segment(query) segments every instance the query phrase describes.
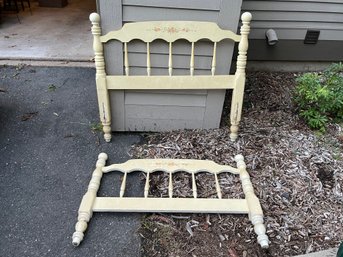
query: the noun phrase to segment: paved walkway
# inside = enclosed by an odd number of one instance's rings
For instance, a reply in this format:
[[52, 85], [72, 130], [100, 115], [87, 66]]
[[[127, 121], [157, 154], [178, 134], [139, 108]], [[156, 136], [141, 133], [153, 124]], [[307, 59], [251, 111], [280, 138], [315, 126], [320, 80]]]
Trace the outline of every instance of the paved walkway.
[[[94, 70], [89, 68], [7, 67], [0, 67], [0, 214], [0, 256], [101, 256], [122, 257], [139, 256], [139, 237], [136, 232], [140, 224], [140, 215], [95, 213], [83, 242], [77, 249], [72, 246], [71, 239], [81, 198], [85, 192], [98, 155], [102, 151], [107, 152], [111, 162], [121, 162], [127, 160], [130, 145], [140, 140], [139, 135], [121, 134], [114, 135], [112, 144], [104, 143], [98, 132], [93, 133], [90, 124], [98, 122], [98, 118], [94, 76]], [[114, 186], [120, 184], [120, 178], [114, 174], [106, 174], [100, 191], [100, 195], [115, 195]], [[140, 186], [131, 179], [129, 186], [136, 194]]]
[[92, 45], [91, 24], [89, 20], [89, 14], [96, 11], [96, 1], [92, 0], [68, 0], [68, 5], [63, 8], [55, 8], [39, 7], [38, 1], [31, 2], [32, 16], [28, 8], [19, 12], [20, 23], [15, 15], [4, 14], [0, 26], [0, 60], [49, 60], [90, 61], [94, 56]]

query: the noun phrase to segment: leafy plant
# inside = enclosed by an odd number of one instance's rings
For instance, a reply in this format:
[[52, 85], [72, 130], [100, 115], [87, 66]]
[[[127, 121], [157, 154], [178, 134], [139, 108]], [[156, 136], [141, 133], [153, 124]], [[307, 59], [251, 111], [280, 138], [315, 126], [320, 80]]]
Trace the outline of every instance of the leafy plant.
[[297, 85], [295, 89], [294, 100], [298, 106], [300, 111], [300, 114], [311, 128], [320, 130], [324, 132], [328, 122], [333, 121], [342, 122], [343, 116], [343, 63], [335, 63], [330, 66], [324, 72], [320, 73], [313, 72], [304, 74], [296, 79]]
[[103, 128], [102, 124], [100, 123], [91, 123], [90, 126], [92, 131], [95, 132], [101, 132]]

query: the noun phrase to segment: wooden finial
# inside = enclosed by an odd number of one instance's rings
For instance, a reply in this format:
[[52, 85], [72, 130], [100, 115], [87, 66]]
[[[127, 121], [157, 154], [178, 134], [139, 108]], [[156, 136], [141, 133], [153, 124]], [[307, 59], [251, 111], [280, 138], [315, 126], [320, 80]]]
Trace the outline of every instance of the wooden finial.
[[252, 14], [249, 12], [245, 12], [241, 15], [241, 20], [244, 22], [248, 22], [249, 24], [252, 18]]
[[89, 19], [92, 23], [92, 24], [96, 23], [100, 23], [100, 16], [99, 14], [94, 12], [95, 13], [91, 13], [89, 17]]

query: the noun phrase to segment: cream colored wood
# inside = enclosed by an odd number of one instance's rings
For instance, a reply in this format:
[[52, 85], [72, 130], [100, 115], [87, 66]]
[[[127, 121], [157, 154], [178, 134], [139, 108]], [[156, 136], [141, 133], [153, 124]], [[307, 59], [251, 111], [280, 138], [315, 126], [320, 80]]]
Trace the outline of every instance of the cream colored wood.
[[128, 173], [135, 171], [142, 171], [146, 173], [150, 172], [151, 173], [158, 171], [162, 171], [168, 173], [173, 173], [183, 171], [191, 173], [208, 172], [213, 174], [217, 173], [228, 172], [234, 174], [239, 174], [239, 169], [235, 168], [225, 165], [219, 165], [212, 161], [201, 160], [183, 159], [132, 159], [124, 163], [118, 164], [113, 164], [109, 166], [103, 167], [102, 172], [107, 173], [113, 171], [118, 171], [123, 173], [127, 172]]
[[[254, 192], [252, 184], [242, 155], [235, 156], [235, 160], [237, 164], [237, 168], [217, 164], [212, 161], [200, 160], [180, 159], [176, 160], [170, 159], [144, 159], [130, 160], [124, 163], [104, 166], [107, 158], [107, 154], [101, 153], [98, 158], [97, 164], [87, 191], [81, 203], [79, 210], [78, 222], [75, 227], [76, 231], [73, 235], [73, 245], [77, 246], [82, 240], [89, 221], [93, 212], [158, 212], [215, 213], [248, 214], [251, 221], [254, 226], [254, 230], [257, 235], [258, 243], [264, 248], [268, 248], [269, 242], [263, 222], [263, 212], [259, 201]], [[222, 199], [217, 173], [228, 172], [239, 175], [245, 197], [245, 199]], [[119, 197], [96, 197], [102, 174], [110, 171], [123, 172], [124, 176]], [[169, 173], [169, 177], [168, 198], [156, 198], [148, 197], [150, 172], [161, 171]], [[173, 198], [173, 194], [172, 173], [182, 171], [191, 173], [192, 177], [192, 182], [193, 198]], [[142, 171], [147, 173], [147, 177], [144, 189], [144, 197], [124, 197], [124, 193], [127, 173], [134, 171]], [[218, 197], [209, 199], [197, 198], [197, 193], [195, 175], [198, 172], [208, 172], [214, 175]]]
[[114, 197], [97, 197], [93, 207], [93, 211], [98, 212], [146, 212], [189, 213], [213, 213], [236, 214], [248, 214], [249, 210], [246, 199], [222, 199], [190, 198], [156, 198], [128, 197], [124, 198]]
[[236, 78], [234, 75], [219, 75], [215, 76], [207, 75], [201, 75], [197, 76], [132, 76], [107, 76], [106, 81], [108, 89], [119, 90], [123, 89], [132, 90], [147, 90], [160, 89], [165, 90], [176, 89], [174, 90], [183, 89], [233, 89]]
[[150, 172], [147, 172], [146, 179], [146, 181], [144, 189], [144, 197], [147, 198], [149, 193], [149, 189], [150, 177]]
[[246, 170], [246, 165], [244, 161], [244, 157], [242, 155], [238, 155], [234, 157], [236, 162], [239, 170], [240, 179], [242, 184], [243, 191], [249, 208], [249, 218], [254, 226], [254, 230], [258, 237], [257, 239], [262, 248], [269, 248], [269, 243], [268, 236], [264, 233], [266, 233], [266, 229], [263, 223], [263, 212], [259, 200], [255, 194], [248, 172]]
[[111, 110], [110, 106], [109, 95], [106, 85], [106, 81], [105, 64], [103, 52], [103, 46], [100, 40], [101, 30], [99, 25], [100, 21], [100, 16], [96, 13], [92, 13], [89, 18], [92, 24], [92, 29], [91, 29], [93, 36], [93, 48], [95, 55], [96, 79], [97, 92], [99, 109], [100, 119], [102, 123], [104, 135], [105, 142], [110, 142], [111, 138]]
[[192, 42], [191, 45], [191, 52], [190, 67], [190, 76], [193, 76], [194, 74], [194, 42]]
[[168, 64], [168, 68], [169, 76], [172, 76], [173, 65], [172, 58], [172, 42], [170, 42], [169, 45], [169, 53]]
[[127, 44], [125, 41], [124, 46], [124, 60], [125, 72], [126, 76], [129, 76], [129, 66], [128, 55], [128, 51]]
[[147, 42], [147, 75], [150, 76], [151, 74], [151, 67], [150, 52], [150, 44], [151, 43]]
[[120, 197], [123, 197], [125, 192], [126, 184], [127, 176], [127, 172], [125, 172], [123, 178], [120, 189]]
[[216, 56], [217, 42], [214, 42], [213, 53], [212, 63], [211, 68], [211, 73], [213, 77], [215, 75], [216, 63]]
[[217, 174], [216, 172], [214, 175], [215, 176], [216, 188], [217, 194], [219, 199], [223, 198], [222, 197], [221, 189], [220, 186]]
[[[230, 137], [232, 141], [236, 140], [238, 136], [238, 128], [241, 117], [244, 91], [245, 77], [245, 69], [247, 60], [248, 36], [250, 29], [251, 13], [244, 13], [241, 17], [243, 24], [241, 28], [241, 35], [237, 35], [230, 31], [220, 29], [216, 24], [208, 22], [180, 21], [142, 22], [125, 24], [120, 30], [110, 32], [104, 36], [101, 36], [101, 31], [99, 26], [100, 18], [98, 14], [94, 13], [89, 17], [92, 23], [93, 47], [95, 54], [96, 78], [100, 118], [103, 126], [105, 140], [109, 142], [111, 138], [110, 104], [108, 90], [143, 90], [150, 89], [154, 90], [201, 89], [233, 89], [232, 96], [230, 118], [231, 126], [230, 128], [231, 132]], [[228, 38], [239, 42], [237, 64], [237, 69], [235, 75], [215, 75], [216, 69], [217, 42]], [[107, 76], [105, 72], [105, 65], [102, 44], [112, 39], [116, 39], [124, 43], [124, 58], [125, 76]], [[134, 39], [138, 39], [147, 43], [147, 76], [129, 76], [128, 42]], [[150, 42], [156, 39], [161, 39], [169, 42], [168, 71], [169, 76], [151, 76]], [[201, 39], [208, 39], [214, 42], [213, 51], [213, 57], [211, 67], [211, 75], [205, 76], [194, 76], [195, 63], [194, 56], [194, 44]], [[173, 76], [173, 54], [172, 43], [179, 39], [187, 39], [191, 44], [190, 76]]]
[[83, 197], [78, 211], [78, 221], [75, 226], [75, 231], [72, 237], [72, 244], [77, 247], [83, 239], [85, 230], [87, 229], [87, 224], [92, 216], [93, 212], [93, 207], [94, 203], [103, 173], [101, 168], [105, 166], [106, 161], [108, 158], [107, 154], [102, 153], [98, 155], [98, 160], [96, 164], [96, 168], [94, 171], [86, 193]]
[[192, 174], [192, 185], [193, 197], [196, 198], [197, 198], [197, 189], [195, 177], [195, 173], [193, 171]]
[[245, 83], [245, 76], [246, 78], [245, 70], [247, 61], [248, 39], [248, 35], [250, 31], [250, 22], [253, 16], [247, 12], [242, 14], [241, 18], [243, 23], [240, 30], [241, 35], [241, 39], [239, 43], [238, 48], [237, 67], [235, 75], [235, 83], [236, 87], [232, 94], [231, 109], [230, 117], [231, 125], [230, 129], [231, 131], [230, 137], [231, 141], [235, 141], [238, 136], [238, 129], [241, 118], [244, 91]]
[[219, 28], [217, 24], [210, 22], [177, 21], [152, 21], [148, 22], [126, 23], [120, 30], [112, 31], [101, 37], [101, 42], [105, 43], [110, 40], [118, 40], [122, 42], [129, 42], [135, 39], [139, 39], [145, 42], [151, 42], [157, 39], [161, 39], [170, 42], [174, 42], [179, 39], [184, 39], [190, 42], [196, 42], [202, 39], [208, 39], [214, 42], [218, 42], [224, 39], [230, 39], [236, 42], [239, 42], [240, 36], [228, 30], [223, 30]]
[[172, 198], [173, 196], [173, 191], [172, 176], [172, 172], [170, 172], [169, 175], [169, 179], [168, 192], [169, 198]]

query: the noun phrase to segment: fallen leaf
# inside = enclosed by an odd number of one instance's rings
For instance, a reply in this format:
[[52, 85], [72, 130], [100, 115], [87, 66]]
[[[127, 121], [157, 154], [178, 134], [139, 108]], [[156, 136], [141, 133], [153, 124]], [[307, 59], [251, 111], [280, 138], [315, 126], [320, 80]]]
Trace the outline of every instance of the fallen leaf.
[[26, 121], [30, 119], [31, 119], [39, 113], [37, 112], [29, 112], [31, 113], [26, 113], [21, 116], [21, 121]]

